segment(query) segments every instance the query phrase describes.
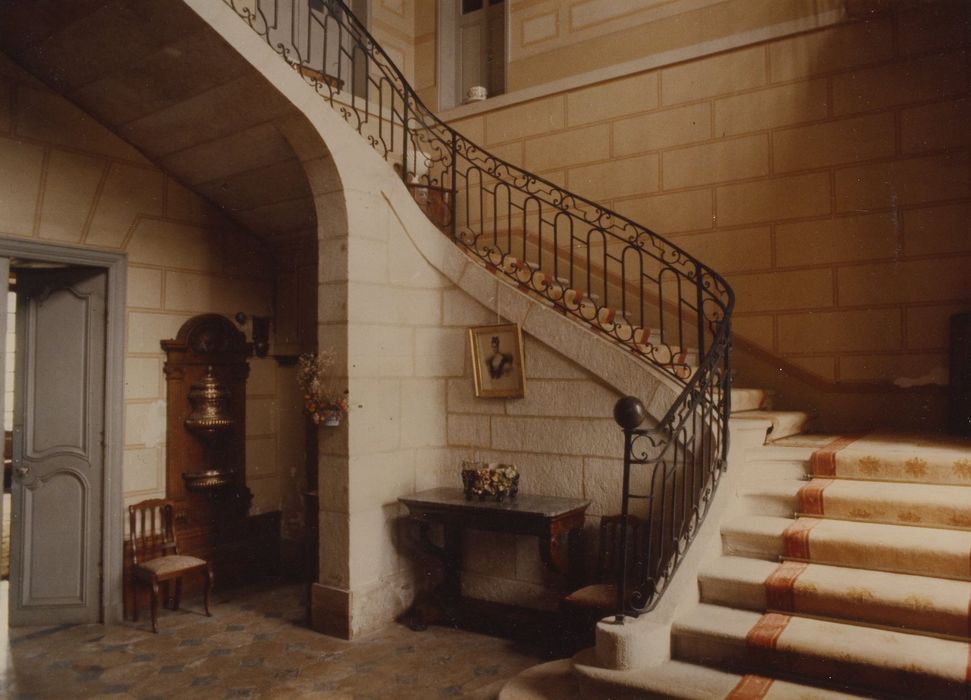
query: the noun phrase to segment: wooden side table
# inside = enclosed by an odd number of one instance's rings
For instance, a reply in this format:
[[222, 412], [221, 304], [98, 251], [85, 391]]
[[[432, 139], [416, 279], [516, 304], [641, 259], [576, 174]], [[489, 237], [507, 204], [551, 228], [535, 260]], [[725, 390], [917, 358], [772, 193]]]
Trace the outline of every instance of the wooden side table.
[[[408, 508], [410, 517], [419, 523], [421, 541], [424, 548], [444, 563], [444, 581], [430, 596], [418, 596], [412, 612], [412, 628], [423, 629], [430, 623], [441, 621], [455, 623], [468, 600], [461, 596], [462, 538], [464, 530], [471, 529], [537, 536], [540, 558], [548, 568], [566, 576], [571, 590], [581, 583], [583, 560], [580, 532], [584, 522], [584, 514], [590, 502], [585, 500], [533, 495], [520, 495], [516, 498], [499, 503], [495, 501], [466, 500], [463, 491], [457, 488], [437, 488], [399, 499]], [[432, 524], [442, 524], [444, 532], [444, 547], [431, 542], [429, 535]]]

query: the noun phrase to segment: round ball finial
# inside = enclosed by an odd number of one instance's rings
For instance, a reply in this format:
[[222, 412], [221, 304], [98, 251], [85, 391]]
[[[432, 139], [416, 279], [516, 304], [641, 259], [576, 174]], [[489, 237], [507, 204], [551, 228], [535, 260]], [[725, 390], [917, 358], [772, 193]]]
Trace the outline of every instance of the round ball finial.
[[618, 400], [614, 407], [614, 419], [620, 426], [626, 430], [634, 430], [646, 419], [647, 413], [643, 404], [637, 397], [631, 396], [625, 396]]

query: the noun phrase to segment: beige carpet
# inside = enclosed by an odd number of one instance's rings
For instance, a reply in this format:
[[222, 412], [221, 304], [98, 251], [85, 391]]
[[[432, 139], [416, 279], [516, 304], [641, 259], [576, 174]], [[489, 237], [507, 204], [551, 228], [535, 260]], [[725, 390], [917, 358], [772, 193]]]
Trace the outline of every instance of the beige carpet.
[[971, 441], [927, 436], [870, 434], [827, 438], [798, 434], [775, 445], [808, 448], [809, 481], [787, 479], [752, 485], [754, 510], [722, 526], [723, 555], [699, 574], [702, 604], [676, 622], [671, 640], [676, 658], [747, 673], [727, 698], [771, 698], [775, 679], [795, 679], [824, 687], [834, 685], [867, 695], [968, 699], [971, 690]]

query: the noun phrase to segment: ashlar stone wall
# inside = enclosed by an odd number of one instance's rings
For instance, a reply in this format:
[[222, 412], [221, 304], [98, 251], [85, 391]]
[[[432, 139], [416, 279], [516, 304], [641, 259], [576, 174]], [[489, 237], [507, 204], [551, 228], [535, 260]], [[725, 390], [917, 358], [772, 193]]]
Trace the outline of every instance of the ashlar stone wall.
[[[165, 494], [165, 427], [166, 403], [161, 340], [174, 337], [184, 321], [200, 313], [272, 315], [273, 285], [272, 269], [263, 264], [269, 253], [257, 239], [238, 228], [213, 208], [146, 160], [141, 154], [0, 54], [0, 236], [27, 238], [59, 244], [120, 251], [128, 253], [126, 317], [123, 491], [125, 504]], [[253, 359], [247, 389], [247, 482], [254, 494], [254, 512], [281, 508], [280, 476], [286, 472], [278, 453], [281, 416], [278, 411], [278, 369], [273, 359]]]
[[[515, 464], [521, 473], [520, 492], [525, 493], [589, 499], [585, 543], [588, 554], [594, 554], [596, 528], [600, 516], [620, 511], [623, 435], [611, 416], [619, 392], [598, 380], [595, 376], [534, 337], [524, 333], [524, 361], [526, 373], [526, 397], [521, 399], [475, 398], [470, 350], [465, 339], [469, 325], [489, 325], [506, 322], [494, 312], [458, 289], [446, 297], [444, 313], [445, 332], [452, 333], [462, 348], [462, 361], [453, 363], [447, 382], [448, 439], [452, 460], [435, 481], [441, 485], [460, 486], [458, 464], [464, 459]], [[473, 532], [466, 537], [463, 587], [468, 596], [553, 610], [563, 594], [561, 580], [542, 566], [535, 537]], [[577, 333], [588, 332], [578, 326]]]
[[[591, 84], [544, 93], [535, 85], [517, 101], [513, 94], [456, 111], [455, 127], [493, 153], [607, 206], [659, 232], [726, 276], [738, 295], [733, 327], [742, 383], [779, 389], [781, 404], [796, 408], [817, 408], [836, 430], [892, 421], [902, 427], [939, 426], [944, 415], [949, 315], [971, 309], [971, 277], [967, 273], [971, 244], [966, 221], [971, 204], [969, 58], [971, 11], [966, 2], [945, 2], [909, 7], [889, 4], [890, 11], [863, 20], [844, 16], [828, 26], [673, 63]], [[889, 417], [881, 407], [890, 400], [901, 408]], [[620, 32], [598, 38], [607, 47]]]

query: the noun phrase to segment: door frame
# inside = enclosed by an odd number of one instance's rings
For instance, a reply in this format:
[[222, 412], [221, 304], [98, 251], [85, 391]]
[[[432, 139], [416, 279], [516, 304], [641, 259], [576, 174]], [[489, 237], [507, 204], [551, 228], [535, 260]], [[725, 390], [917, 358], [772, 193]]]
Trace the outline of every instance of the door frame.
[[102, 493], [102, 525], [100, 615], [102, 623], [113, 623], [123, 619], [123, 551], [124, 537], [122, 511], [124, 392], [124, 348], [127, 259], [127, 253], [96, 250], [0, 236], [0, 256], [99, 268], [107, 273], [105, 353], [104, 448], [104, 469]]

